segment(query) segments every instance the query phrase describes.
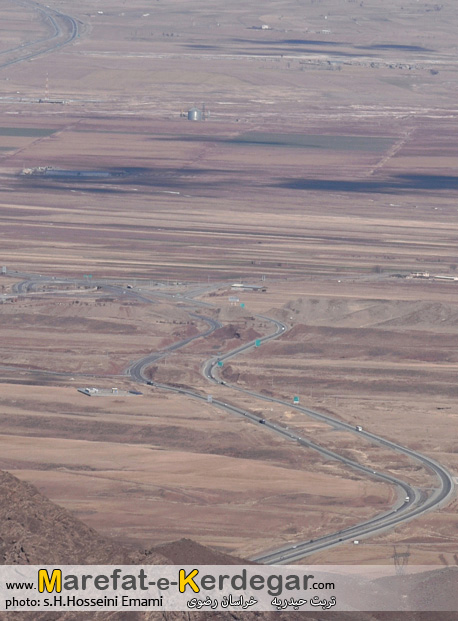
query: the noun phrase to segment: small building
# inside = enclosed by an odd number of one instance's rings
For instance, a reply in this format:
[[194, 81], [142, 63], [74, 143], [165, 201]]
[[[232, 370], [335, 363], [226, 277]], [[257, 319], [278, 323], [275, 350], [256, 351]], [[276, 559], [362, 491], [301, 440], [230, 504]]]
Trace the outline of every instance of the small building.
[[143, 394], [139, 391], [135, 390], [120, 390], [116, 387], [109, 389], [105, 388], [83, 387], [76, 389], [81, 393], [87, 396], [92, 397], [111, 397], [116, 396], [123, 397], [140, 396]]

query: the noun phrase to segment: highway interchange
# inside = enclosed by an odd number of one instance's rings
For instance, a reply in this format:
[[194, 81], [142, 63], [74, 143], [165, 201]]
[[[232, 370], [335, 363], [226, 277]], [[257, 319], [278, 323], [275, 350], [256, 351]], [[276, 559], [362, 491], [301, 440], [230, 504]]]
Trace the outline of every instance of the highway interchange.
[[[155, 303], [155, 298], [162, 298], [188, 305], [190, 317], [207, 323], [208, 329], [197, 335], [181, 340], [158, 352], [153, 352], [131, 363], [125, 370], [125, 374], [136, 382], [151, 385], [160, 389], [182, 394], [199, 400], [239, 418], [244, 423], [252, 423], [259, 426], [259, 431], [273, 433], [301, 446], [318, 452], [326, 458], [336, 460], [366, 476], [388, 483], [396, 487], [398, 495], [395, 505], [390, 509], [363, 522], [337, 532], [328, 534], [312, 540], [289, 543], [277, 549], [258, 554], [251, 560], [267, 564], [284, 564], [298, 561], [308, 555], [350, 541], [354, 541], [383, 531], [410, 520], [445, 504], [455, 490], [453, 476], [442, 466], [434, 460], [408, 448], [372, 433], [316, 411], [230, 384], [217, 376], [218, 362], [223, 362], [250, 351], [257, 345], [254, 340], [231, 351], [205, 361], [202, 367], [202, 373], [209, 383], [222, 385], [226, 388], [247, 395], [252, 398], [278, 404], [295, 410], [306, 416], [327, 424], [337, 430], [344, 431], [406, 456], [436, 476], [437, 484], [433, 491], [413, 487], [404, 481], [383, 472], [377, 472], [326, 448], [275, 421], [261, 418], [256, 414], [224, 401], [214, 399], [208, 403], [208, 394], [196, 390], [151, 381], [146, 373], [149, 366], [158, 360], [198, 339], [207, 337], [222, 326], [218, 321], [210, 317], [194, 312], [195, 307], [215, 308], [211, 304], [194, 299], [207, 291], [222, 286], [202, 287], [179, 297], [163, 291], [146, 293], [136, 287], [112, 284], [106, 281], [94, 281], [91, 286], [104, 290], [111, 295], [126, 296], [141, 302]], [[58, 287], [60, 283], [88, 286], [88, 282], [17, 274], [27, 279], [13, 286], [14, 294], [20, 296], [35, 295], [46, 286]], [[257, 340], [262, 343], [279, 338], [289, 329], [283, 322], [258, 314], [257, 319], [273, 324], [273, 332]], [[44, 294], [53, 296], [66, 294], [55, 290]]]

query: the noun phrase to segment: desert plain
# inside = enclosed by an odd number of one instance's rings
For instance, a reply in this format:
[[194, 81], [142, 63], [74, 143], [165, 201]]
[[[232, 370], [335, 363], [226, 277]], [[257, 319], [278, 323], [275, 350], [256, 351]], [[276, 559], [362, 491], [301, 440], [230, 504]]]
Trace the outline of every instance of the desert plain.
[[[266, 403], [204, 379], [203, 362], [271, 332], [268, 316], [286, 323], [285, 335], [226, 362], [220, 374], [225, 381], [291, 402], [296, 394], [305, 405], [429, 455], [458, 477], [456, 384], [458, 316], [457, 190], [458, 186], [456, 29], [458, 17], [452, 1], [322, 2], [213, 3], [155, 2], [56, 2], [49, 3], [58, 27], [53, 40], [50, 19], [32, 3], [3, 3], [0, 12], [5, 28], [0, 61], [0, 264], [6, 268], [1, 278], [0, 467], [27, 482], [100, 533], [132, 546], [160, 545], [185, 537], [245, 559], [266, 550], [335, 532], [389, 509], [397, 500], [395, 489], [204, 402], [134, 381], [125, 370], [148, 353], [165, 352], [146, 370], [151, 381], [206, 393], [287, 426], [342, 455], [426, 489], [437, 484], [432, 474], [411, 460], [309, 418], [290, 408]], [[300, 562], [393, 564], [394, 547], [408, 552], [411, 564], [457, 564], [456, 496], [439, 509], [386, 532], [311, 555]], [[89, 397], [76, 390], [86, 386], [142, 391], [142, 395]], [[222, 326], [176, 351], [165, 351], [173, 343], [206, 332], [205, 315]], [[188, 121], [187, 112], [195, 106], [205, 113], [202, 121]], [[267, 290], [232, 290], [233, 283], [254, 284]]]

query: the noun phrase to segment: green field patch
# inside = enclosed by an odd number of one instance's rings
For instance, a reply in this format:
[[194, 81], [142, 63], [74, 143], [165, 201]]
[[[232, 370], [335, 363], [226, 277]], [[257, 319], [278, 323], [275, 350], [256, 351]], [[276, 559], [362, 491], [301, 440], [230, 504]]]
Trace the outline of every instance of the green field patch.
[[227, 143], [252, 145], [261, 146], [272, 146], [313, 149], [352, 151], [371, 151], [382, 152], [394, 144], [394, 138], [375, 136], [328, 135], [298, 134], [256, 132], [248, 132], [237, 137], [226, 141]]
[[28, 137], [44, 137], [49, 136], [56, 132], [56, 129], [37, 128], [15, 127], [0, 127], [0, 136]]

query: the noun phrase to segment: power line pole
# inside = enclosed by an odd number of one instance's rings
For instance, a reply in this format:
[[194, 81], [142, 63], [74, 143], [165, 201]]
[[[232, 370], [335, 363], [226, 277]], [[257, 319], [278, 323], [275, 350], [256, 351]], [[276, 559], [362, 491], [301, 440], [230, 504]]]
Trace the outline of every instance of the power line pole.
[[403, 575], [405, 572], [405, 567], [407, 566], [410, 555], [410, 544], [409, 544], [406, 551], [401, 553], [396, 550], [396, 546], [393, 546], [394, 550], [393, 558], [394, 560], [395, 570], [397, 575]]

